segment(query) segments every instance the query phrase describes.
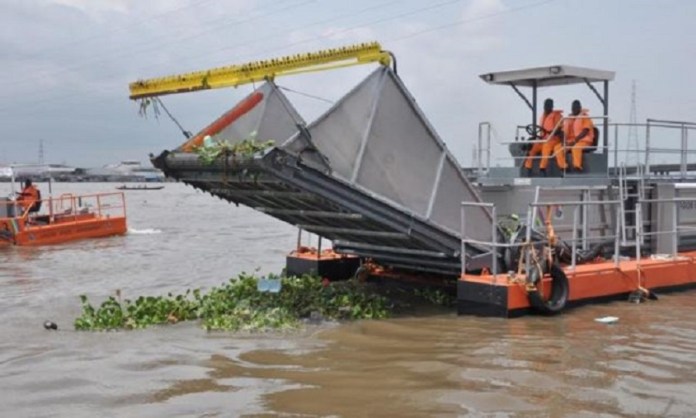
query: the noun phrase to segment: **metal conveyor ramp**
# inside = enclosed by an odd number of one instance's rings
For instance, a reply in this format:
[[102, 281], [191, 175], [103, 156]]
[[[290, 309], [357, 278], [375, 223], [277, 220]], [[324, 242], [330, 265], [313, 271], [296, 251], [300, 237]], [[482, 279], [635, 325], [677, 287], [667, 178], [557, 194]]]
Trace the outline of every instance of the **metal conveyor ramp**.
[[[152, 162], [166, 174], [231, 202], [243, 204], [333, 241], [335, 250], [372, 258], [382, 264], [403, 269], [455, 275], [460, 275], [460, 201], [480, 201], [474, 187], [468, 182], [458, 164], [422, 113], [399, 78], [386, 66], [375, 71], [339, 101], [319, 119], [307, 126], [280, 90], [272, 83], [266, 83], [187, 143], [172, 152], [165, 151]], [[190, 143], [209, 135], [214, 140], [226, 140], [233, 143], [248, 137], [253, 131], [258, 140], [273, 139], [276, 145], [262, 154], [251, 157], [228, 155], [210, 164], [203, 163], [191, 150]], [[466, 216], [473, 222], [466, 229], [473, 239], [490, 240], [491, 220], [488, 212], [482, 208], [477, 212], [470, 211]], [[470, 247], [472, 259], [483, 254]]]

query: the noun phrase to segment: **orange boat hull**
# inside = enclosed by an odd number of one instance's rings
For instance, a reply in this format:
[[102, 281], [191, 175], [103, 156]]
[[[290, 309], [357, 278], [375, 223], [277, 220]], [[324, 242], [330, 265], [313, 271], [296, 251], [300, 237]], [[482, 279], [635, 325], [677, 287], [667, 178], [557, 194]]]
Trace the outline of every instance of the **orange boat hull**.
[[[578, 265], [574, 271], [569, 268], [564, 269], [569, 285], [568, 301], [570, 306], [597, 301], [627, 298], [629, 294], [640, 287], [654, 291], [663, 291], [683, 289], [692, 287], [696, 288], [696, 252], [686, 252], [673, 259], [641, 259], [639, 263], [634, 260], [620, 262], [618, 268], [610, 261]], [[489, 274], [479, 275], [463, 274], [458, 282], [458, 310], [460, 314], [476, 314], [486, 316], [514, 317], [531, 311], [531, 307], [524, 284], [525, 277], [522, 276], [511, 282], [507, 274], [499, 274], [495, 277]], [[547, 297], [550, 292], [550, 278], [545, 278], [543, 290]]]
[[[122, 235], [127, 232], [125, 203], [123, 192], [88, 195], [80, 195], [64, 194], [57, 198], [49, 198], [43, 200], [46, 213], [33, 213], [26, 211], [15, 217], [0, 218], [0, 246], [18, 245], [23, 246], [37, 246], [63, 243], [76, 240]], [[13, 208], [17, 209], [17, 205], [13, 204]]]
[[23, 231], [17, 234], [15, 244], [23, 246], [34, 246], [52, 244], [57, 244], [75, 240], [104, 237], [119, 235], [125, 234], [127, 230], [125, 218], [95, 218], [87, 220], [82, 220], [75, 222], [56, 223], [54, 224], [43, 226], [28, 227]]

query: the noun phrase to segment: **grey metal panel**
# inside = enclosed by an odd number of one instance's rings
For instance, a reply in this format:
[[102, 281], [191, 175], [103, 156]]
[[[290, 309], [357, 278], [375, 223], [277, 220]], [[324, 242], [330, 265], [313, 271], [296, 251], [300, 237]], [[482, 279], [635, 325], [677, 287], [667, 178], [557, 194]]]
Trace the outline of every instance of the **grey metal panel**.
[[[460, 173], [452, 160], [447, 160], [443, 166], [441, 177], [437, 186], [436, 198], [433, 207], [431, 218], [435, 222], [453, 230], [461, 229], [461, 201], [472, 201], [467, 185], [460, 178]], [[489, 240], [491, 233], [491, 227], [489, 218], [487, 213], [477, 213], [470, 209], [467, 209], [467, 221], [466, 231], [469, 239]], [[482, 212], [486, 209], [481, 209]]]
[[[432, 186], [435, 188], [440, 184], [452, 182], [456, 183], [460, 186], [461, 198], [457, 205], [463, 201], [470, 202], [482, 202], [478, 189], [471, 183], [457, 160], [449, 150], [444, 142], [439, 136], [398, 76], [389, 69], [387, 69], [390, 77], [398, 86], [407, 101], [424, 126], [430, 134], [430, 138], [438, 144], [445, 155], [445, 162], [451, 166], [456, 174], [447, 176], [441, 173], [437, 180], [438, 184]], [[478, 226], [467, 231], [471, 238], [478, 239], [490, 234], [491, 216], [487, 209], [479, 208], [480, 209], [471, 211], [467, 214], [470, 220]], [[455, 220], [453, 215], [445, 219], [439, 219], [434, 222], [442, 227], [446, 228], [460, 236], [461, 232], [461, 223], [460, 213], [458, 207], [456, 218]], [[448, 228], [448, 225], [457, 225], [457, 228]], [[431, 221], [435, 218], [427, 218]]]
[[367, 142], [364, 157], [356, 182], [363, 187], [405, 207], [423, 217], [427, 214], [428, 205], [442, 152], [441, 147], [431, 135], [421, 119], [409, 103], [408, 98], [392, 78], [388, 78], [384, 84], [379, 96], [373, 99], [379, 101]]
[[[272, 83], [262, 86], [264, 98], [260, 105], [230, 124], [221, 133], [239, 135], [242, 140], [255, 128], [258, 140], [273, 139], [279, 144], [261, 155], [252, 158], [228, 157], [207, 165], [200, 162], [195, 154], [182, 152], [164, 153], [152, 162], [169, 175], [226, 200], [255, 208], [281, 220], [317, 233], [332, 241], [351, 242], [338, 247], [365, 257], [373, 257], [385, 265], [409, 266], [413, 270], [438, 272], [458, 275], [460, 271], [460, 202], [479, 200], [476, 191], [401, 82], [390, 69], [383, 68], [374, 72], [309, 127], [297, 126], [301, 120], [283, 94]], [[482, 231], [484, 235], [471, 237], [477, 239], [489, 239], [491, 221], [489, 213], [482, 208], [469, 216], [477, 226], [467, 230]], [[479, 249], [472, 247], [467, 249], [473, 258], [480, 254]], [[286, 132], [294, 132], [286, 141], [278, 141]]]
[[[386, 266], [393, 265], [397, 261], [403, 267], [411, 263], [411, 270], [438, 272], [442, 274], [444, 265], [449, 266], [449, 275], [458, 275], [460, 269], [458, 252], [460, 248], [458, 237], [444, 232], [435, 226], [415, 220], [408, 214], [393, 208], [346, 184], [323, 173], [301, 165], [291, 158], [277, 158], [285, 154], [280, 150], [276, 149], [263, 157], [243, 162], [245, 169], [262, 173], [263, 181], [255, 182], [239, 176], [231, 176], [225, 172], [226, 163], [220, 162], [210, 165], [201, 163], [194, 154], [180, 153], [169, 153], [154, 160], [155, 164], [169, 175], [184, 178], [186, 183], [229, 201], [242, 204], [268, 212], [271, 216], [294, 225], [304, 225], [309, 230], [313, 230], [329, 240], [350, 240], [352, 244], [346, 247], [346, 251], [364, 256], [375, 254], [373, 249], [379, 249], [376, 260]], [[422, 263], [433, 257], [441, 261]], [[420, 257], [414, 257], [414, 251], [425, 255]]]
[[[248, 139], [255, 135], [257, 140], [273, 140], [280, 145], [298, 131], [297, 125], [303, 123], [303, 120], [281, 91], [272, 83], [264, 83], [241, 102], [248, 100], [255, 95], [261, 95], [261, 101], [249, 110], [211, 136], [214, 141], [226, 141], [232, 144]], [[235, 106], [197, 134], [200, 134], [227, 117], [230, 113], [235, 111]]]
[[276, 145], [280, 145], [297, 132], [297, 126], [304, 123], [303, 119], [281, 91], [273, 83], [265, 83], [263, 87], [269, 86], [269, 91], [265, 100], [265, 105], [263, 113], [256, 127], [256, 138], [263, 141], [268, 140], [274, 140]]
[[[439, 251], [458, 252], [460, 247], [459, 235], [447, 231], [435, 224], [419, 218], [404, 210], [375, 197], [375, 195], [353, 186], [342, 180], [302, 165], [299, 161], [293, 161], [293, 156], [283, 156], [283, 151], [275, 149], [263, 158], [274, 168], [274, 174], [293, 187], [304, 190], [309, 190], [336, 204], [348, 211], [360, 213], [371, 218], [384, 225], [399, 231], [406, 231], [418, 242], [425, 243], [426, 248], [435, 248]], [[281, 161], [284, 167], [278, 166]]]
[[[696, 202], [690, 201], [684, 201], [677, 204], [677, 219], [679, 227], [681, 230], [679, 234], [680, 242], [680, 251], [689, 248], [694, 248], [694, 239], [696, 239]], [[678, 183], [674, 185], [676, 198], [682, 198], [691, 199], [696, 198], [696, 184], [692, 183]], [[689, 247], [682, 241], [689, 241], [692, 243]]]
[[[384, 77], [382, 72], [374, 72], [318, 119], [310, 124], [307, 128], [310, 133], [312, 143], [329, 162], [334, 175], [348, 181], [352, 178], [354, 167], [365, 132], [370, 122], [373, 101], [379, 94], [379, 88]], [[307, 144], [299, 133], [287, 143], [282, 146], [284, 150], [298, 155]]]
[[[301, 132], [281, 148], [299, 157], [305, 165], [314, 159], [299, 155], [299, 150], [308, 145], [307, 137], [329, 163], [332, 177], [346, 182], [377, 199], [424, 221], [432, 222], [456, 235], [460, 234], [459, 202], [464, 201], [480, 201], [476, 190], [468, 181], [456, 160], [439, 137], [399, 78], [389, 68], [383, 67], [375, 71], [317, 120], [307, 127], [308, 135]], [[484, 208], [472, 210], [469, 216], [476, 228], [471, 230], [472, 239], [490, 235], [490, 215]], [[457, 192], [447, 196], [436, 196], [429, 211], [434, 188]], [[438, 176], [441, 164], [449, 167]], [[442, 208], [446, 204], [452, 204], [450, 208]]]
[[506, 71], [488, 73], [480, 75], [481, 79], [490, 84], [496, 84], [501, 85], [512, 84], [530, 87], [535, 83], [539, 87], [554, 86], [581, 83], [584, 84], [586, 80], [590, 82], [605, 81], [612, 81], [616, 74], [612, 71], [601, 70], [579, 67], [563, 65], [554, 65], [545, 67], [537, 67], [525, 69]]
[[[674, 216], [675, 212], [672, 204], [668, 203], [656, 203], [651, 204], [650, 210], [648, 211], [651, 215], [651, 228], [652, 232], [661, 231], [670, 231], [674, 230]], [[651, 238], [651, 252], [661, 254], [674, 254], [678, 249], [673, 247], [676, 242], [672, 234], [657, 234]], [[652, 199], [675, 199], [677, 191], [674, 184], [657, 184], [653, 192]], [[676, 223], [681, 226], [684, 226], [684, 224]]]

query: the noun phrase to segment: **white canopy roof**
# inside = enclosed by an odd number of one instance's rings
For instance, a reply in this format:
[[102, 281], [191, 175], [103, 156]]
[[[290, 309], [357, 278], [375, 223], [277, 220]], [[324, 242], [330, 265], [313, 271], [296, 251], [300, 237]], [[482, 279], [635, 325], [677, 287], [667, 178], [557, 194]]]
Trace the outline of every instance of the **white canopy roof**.
[[490, 84], [523, 86], [532, 87], [536, 81], [536, 87], [545, 87], [589, 82], [610, 81], [614, 79], [615, 73], [611, 71], [593, 69], [562, 65], [556, 65], [554, 66], [542, 67], [490, 73], [480, 75], [481, 79]]

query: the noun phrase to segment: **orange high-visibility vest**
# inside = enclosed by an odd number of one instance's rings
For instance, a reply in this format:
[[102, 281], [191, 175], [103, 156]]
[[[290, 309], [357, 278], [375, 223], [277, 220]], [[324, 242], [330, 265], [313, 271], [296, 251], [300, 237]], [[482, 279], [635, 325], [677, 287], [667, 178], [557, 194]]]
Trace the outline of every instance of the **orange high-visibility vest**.
[[20, 196], [18, 200], [31, 201], [35, 201], [39, 199], [38, 192], [38, 191], [35, 186], [31, 185], [32, 186], [26, 187], [24, 188], [20, 194]]
[[540, 123], [545, 132], [548, 132], [543, 138], [547, 138], [548, 136], [557, 125], [562, 118], [562, 110], [554, 110], [549, 113], [542, 115]]
[[575, 136], [573, 130], [574, 120], [572, 119], [565, 119], [563, 122], [563, 130], [566, 144], [573, 144]]
[[588, 129], [588, 133], [583, 139], [583, 141], [590, 142], [594, 142], [594, 125], [592, 121], [588, 116], [588, 110], [582, 110], [578, 118], [573, 120], [573, 131], [574, 133], [573, 138], [579, 135], [584, 129]]
[[38, 189], [32, 185], [24, 188], [17, 199], [17, 202], [22, 208], [24, 210], [29, 207], [33, 207], [35, 203], [39, 200], [39, 194]]

